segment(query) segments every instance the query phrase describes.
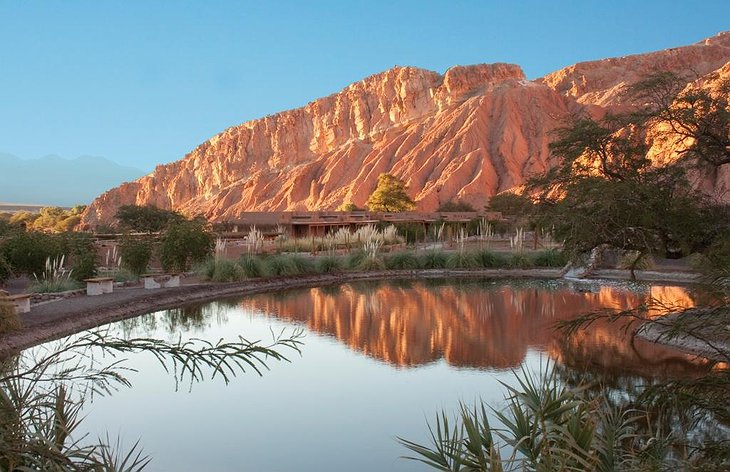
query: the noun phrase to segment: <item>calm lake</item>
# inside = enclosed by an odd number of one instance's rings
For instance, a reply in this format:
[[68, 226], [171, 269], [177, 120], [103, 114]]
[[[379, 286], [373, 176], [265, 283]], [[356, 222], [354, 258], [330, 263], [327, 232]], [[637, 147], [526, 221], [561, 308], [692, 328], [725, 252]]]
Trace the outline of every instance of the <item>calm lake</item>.
[[219, 379], [176, 388], [174, 379], [148, 354], [130, 356], [127, 365], [139, 371], [128, 375], [134, 386], [94, 400], [87, 409], [84, 427], [93, 435], [120, 435], [127, 446], [140, 439], [146, 453], [153, 457], [150, 471], [336, 471], [360, 472], [429, 470], [418, 463], [398, 458], [408, 452], [396, 442], [396, 436], [427, 442], [426, 420], [432, 420], [439, 410], [455, 411], [459, 401], [472, 402], [481, 398], [496, 408], [501, 405], [505, 389], [499, 382], [515, 384], [512, 370], [525, 366], [536, 371], [549, 360], [561, 364], [566, 378], [583, 374], [604, 380], [614, 388], [627, 389], [655, 377], [696, 375], [704, 369], [701, 362], [681, 353], [638, 340], [630, 342], [617, 325], [597, 324], [565, 343], [552, 327], [555, 322], [601, 308], [619, 309], [636, 305], [650, 297], [680, 305], [692, 305], [692, 295], [680, 287], [613, 284], [606, 285], [552, 281], [423, 280], [349, 284], [258, 295], [153, 313], [112, 325], [112, 333], [129, 337], [233, 339], [241, 335], [250, 340], [272, 341], [272, 332], [305, 330], [301, 355], [287, 350], [291, 363], [272, 361], [262, 378], [252, 372], [236, 377], [228, 386]]

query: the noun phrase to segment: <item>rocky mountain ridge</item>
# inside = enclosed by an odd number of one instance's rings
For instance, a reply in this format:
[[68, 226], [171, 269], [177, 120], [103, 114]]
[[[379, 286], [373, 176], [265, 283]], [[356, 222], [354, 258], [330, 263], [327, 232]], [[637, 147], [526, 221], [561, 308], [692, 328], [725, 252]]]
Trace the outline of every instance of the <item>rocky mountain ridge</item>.
[[83, 219], [89, 225], [111, 222], [118, 206], [125, 204], [150, 204], [191, 214], [201, 213], [211, 220], [229, 220], [246, 211], [268, 211], [334, 209], [345, 201], [363, 205], [382, 171], [404, 178], [420, 210], [432, 210], [449, 200], [460, 199], [481, 207], [490, 196], [523, 183], [526, 177], [552, 165], [548, 150], [552, 131], [578, 110], [598, 113], [618, 107], [631, 107], [620, 91], [646, 74], [659, 70], [703, 75], [720, 69], [730, 61], [730, 33], [723, 33], [694, 45], [646, 54], [577, 64], [529, 82], [517, 64], [487, 64], [452, 67], [443, 74], [413, 67], [397, 67], [356, 82], [337, 93], [294, 109], [231, 127], [202, 144], [179, 161], [156, 168], [152, 174], [104, 193], [90, 205]]

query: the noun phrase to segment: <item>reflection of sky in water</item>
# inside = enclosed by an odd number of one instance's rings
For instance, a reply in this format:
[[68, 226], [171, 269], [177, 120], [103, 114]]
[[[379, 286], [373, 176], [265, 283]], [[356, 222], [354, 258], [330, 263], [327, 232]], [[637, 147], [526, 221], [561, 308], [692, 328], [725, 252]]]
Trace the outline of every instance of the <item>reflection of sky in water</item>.
[[[432, 419], [439, 408], [454, 411], [459, 400], [470, 402], [480, 397], [492, 405], [500, 405], [504, 390], [499, 381], [513, 382], [509, 368], [524, 365], [535, 369], [548, 355], [561, 358], [572, 350], [553, 341], [544, 320], [560, 318], [552, 308], [576, 305], [581, 309], [636, 301], [646, 293], [588, 286], [582, 293], [555, 283], [541, 284], [533, 282], [512, 285], [468, 283], [456, 286], [419, 282], [402, 284], [359, 284], [250, 297], [240, 302], [219, 302], [188, 309], [162, 312], [115, 324], [128, 336], [147, 336], [175, 340], [179, 337], [234, 338], [240, 333], [250, 340], [271, 341], [271, 332], [306, 327], [302, 355], [290, 353], [291, 363], [272, 362], [262, 378], [252, 373], [235, 378], [227, 387], [221, 380], [201, 383], [174, 393], [175, 383], [148, 354], [131, 358], [128, 365], [140, 371], [130, 375], [134, 388], [117, 391], [113, 397], [97, 398], [88, 410], [85, 427], [97, 434], [120, 433], [128, 444], [140, 437], [146, 453], [154, 458], [149, 471], [241, 470], [246, 471], [407, 471], [424, 470], [416, 463], [397, 458], [407, 451], [395, 442], [396, 435], [423, 442], [427, 441], [426, 419]], [[505, 355], [509, 366], [489, 364], [496, 353], [487, 346], [498, 342], [505, 349], [517, 347], [521, 352]], [[610, 330], [604, 329], [601, 336], [590, 339], [592, 351], [601, 348], [594, 344], [607, 336], [614, 358], [623, 345], [610, 339]], [[383, 317], [372, 331], [374, 317]], [[407, 361], [398, 362], [397, 354]], [[384, 323], [392, 329], [381, 329]]]

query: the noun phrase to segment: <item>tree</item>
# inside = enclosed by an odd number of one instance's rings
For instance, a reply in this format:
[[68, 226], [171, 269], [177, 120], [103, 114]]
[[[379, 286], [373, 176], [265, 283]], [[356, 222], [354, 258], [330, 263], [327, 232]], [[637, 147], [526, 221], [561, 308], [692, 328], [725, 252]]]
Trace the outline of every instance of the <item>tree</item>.
[[214, 236], [205, 228], [206, 223], [202, 218], [171, 223], [162, 234], [160, 249], [160, 260], [164, 270], [182, 272], [188, 270], [192, 263], [202, 262], [212, 253]]
[[716, 75], [706, 77], [703, 84], [695, 83], [688, 85], [686, 80], [672, 72], [661, 72], [649, 76], [631, 87], [629, 91], [635, 99], [644, 105], [641, 111], [634, 115], [637, 120], [653, 127], [657, 138], [666, 142], [688, 161], [714, 168], [730, 163], [730, 78], [721, 78]]
[[128, 236], [123, 238], [119, 246], [122, 265], [128, 269], [134, 274], [138, 276], [144, 273], [147, 269], [152, 256], [152, 242], [148, 239]]
[[403, 181], [390, 174], [383, 173], [379, 176], [376, 188], [365, 203], [370, 211], [397, 212], [410, 211], [415, 209], [415, 202], [407, 195], [407, 187]]
[[461, 200], [451, 200], [447, 202], [440, 205], [437, 209], [437, 211], [442, 212], [472, 212], [476, 211], [474, 207], [470, 204]]
[[353, 211], [358, 211], [363, 209], [358, 207], [353, 203], [351, 202], [347, 202], [340, 205], [337, 209], [337, 211], [344, 211], [348, 212]]
[[176, 212], [162, 209], [152, 206], [121, 205], [114, 216], [118, 221], [121, 228], [125, 230], [140, 232], [158, 232], [163, 230], [169, 223], [180, 222], [185, 219], [182, 215]]

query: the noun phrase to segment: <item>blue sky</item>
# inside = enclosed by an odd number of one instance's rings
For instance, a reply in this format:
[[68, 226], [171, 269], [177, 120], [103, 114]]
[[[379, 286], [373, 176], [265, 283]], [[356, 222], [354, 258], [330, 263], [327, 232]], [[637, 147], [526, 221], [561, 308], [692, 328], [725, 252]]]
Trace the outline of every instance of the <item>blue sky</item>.
[[157, 164], [176, 160], [216, 133], [241, 122], [299, 106], [394, 65], [412, 65], [442, 72], [452, 65], [491, 62], [519, 63], [531, 79], [576, 62], [650, 51], [693, 43], [730, 28], [730, 1], [472, 1], [286, 1], [273, 2], [183, 1], [38, 1], [0, 0], [0, 151], [29, 159], [55, 153], [68, 158], [84, 155], [100, 156], [149, 171]]

